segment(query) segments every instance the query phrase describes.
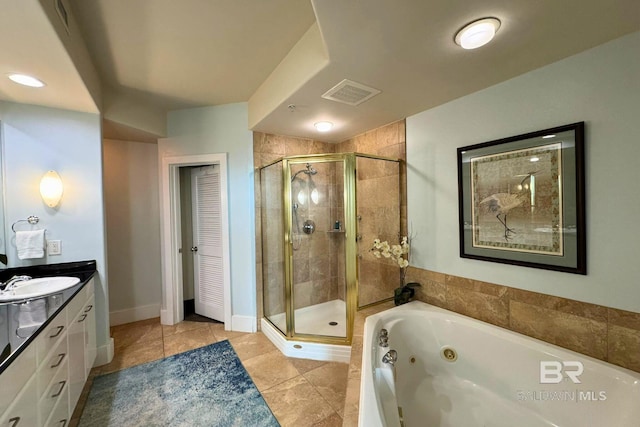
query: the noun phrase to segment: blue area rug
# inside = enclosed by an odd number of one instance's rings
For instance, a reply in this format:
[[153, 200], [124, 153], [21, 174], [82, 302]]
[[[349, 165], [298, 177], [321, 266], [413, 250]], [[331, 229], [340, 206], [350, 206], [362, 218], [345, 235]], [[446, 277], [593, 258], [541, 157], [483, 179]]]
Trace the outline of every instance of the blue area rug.
[[228, 341], [222, 341], [211, 345], [95, 378], [79, 424], [81, 426], [115, 426], [119, 427], [138, 426], [197, 426], [280, 427], [278, 423]]

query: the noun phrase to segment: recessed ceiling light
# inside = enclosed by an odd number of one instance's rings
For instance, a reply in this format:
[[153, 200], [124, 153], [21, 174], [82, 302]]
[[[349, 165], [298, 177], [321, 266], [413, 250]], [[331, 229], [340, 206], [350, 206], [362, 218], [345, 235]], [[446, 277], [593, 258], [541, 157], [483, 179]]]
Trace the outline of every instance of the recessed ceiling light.
[[468, 24], [459, 31], [455, 36], [455, 42], [465, 49], [474, 49], [482, 46], [488, 43], [492, 40], [500, 26], [500, 21], [496, 18], [484, 18]]
[[314, 124], [315, 128], [320, 132], [327, 132], [331, 130], [333, 126], [333, 123], [326, 121], [322, 121]]
[[45, 86], [44, 82], [34, 77], [27, 75], [14, 73], [16, 74], [8, 74], [8, 78], [16, 83], [26, 86], [39, 88]]
[[538, 162], [540, 159], [537, 157], [532, 157], [531, 159], [530, 157], [530, 162]]
[[543, 139], [548, 139], [553, 138], [557, 135], [553, 134], [548, 134], [550, 135], [546, 135], [541, 138]]

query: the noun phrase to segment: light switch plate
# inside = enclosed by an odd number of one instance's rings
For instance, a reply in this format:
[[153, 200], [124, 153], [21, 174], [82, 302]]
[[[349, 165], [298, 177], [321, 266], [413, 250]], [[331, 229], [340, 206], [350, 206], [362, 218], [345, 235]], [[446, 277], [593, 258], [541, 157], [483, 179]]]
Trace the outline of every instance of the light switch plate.
[[50, 255], [61, 255], [61, 240], [47, 240], [47, 254]]

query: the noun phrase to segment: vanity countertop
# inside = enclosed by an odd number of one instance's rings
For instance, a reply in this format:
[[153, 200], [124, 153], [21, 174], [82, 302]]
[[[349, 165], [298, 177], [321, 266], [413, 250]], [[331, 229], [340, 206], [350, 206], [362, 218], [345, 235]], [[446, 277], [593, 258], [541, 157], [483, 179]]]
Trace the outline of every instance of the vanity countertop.
[[4, 282], [17, 275], [28, 275], [34, 278], [39, 277], [66, 276], [78, 277], [81, 282], [59, 293], [30, 300], [30, 304], [36, 303], [42, 306], [40, 315], [46, 318], [40, 325], [23, 328], [19, 328], [18, 321], [21, 306], [26, 301], [19, 301], [0, 303], [0, 374], [4, 371], [50, 322], [89, 281], [94, 275], [96, 271], [96, 261], [83, 261], [78, 262], [0, 269], [0, 282]]

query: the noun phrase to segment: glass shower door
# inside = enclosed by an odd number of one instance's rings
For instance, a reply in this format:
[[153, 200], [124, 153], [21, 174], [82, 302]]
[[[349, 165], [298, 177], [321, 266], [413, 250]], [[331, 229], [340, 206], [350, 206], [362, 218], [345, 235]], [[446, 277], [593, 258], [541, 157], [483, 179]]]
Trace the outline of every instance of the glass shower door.
[[341, 155], [331, 160], [319, 160], [312, 158], [302, 158], [289, 161], [290, 197], [290, 233], [291, 287], [294, 335], [308, 335], [347, 338], [345, 256], [345, 235], [344, 184], [345, 162]]

